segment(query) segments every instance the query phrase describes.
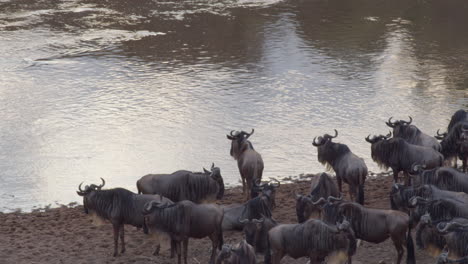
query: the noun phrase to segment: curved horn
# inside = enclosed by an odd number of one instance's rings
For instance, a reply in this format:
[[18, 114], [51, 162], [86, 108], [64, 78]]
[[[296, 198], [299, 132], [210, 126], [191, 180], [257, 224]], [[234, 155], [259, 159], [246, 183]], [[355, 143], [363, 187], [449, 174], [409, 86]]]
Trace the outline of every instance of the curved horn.
[[313, 205], [320, 205], [327, 202], [328, 201], [324, 199], [326, 198], [321, 197], [321, 198], [316, 201], [317, 202], [312, 202]]
[[343, 197], [337, 198], [333, 196], [329, 196], [327, 199], [327, 202], [342, 201]]
[[395, 127], [395, 123], [390, 121], [392, 120], [391, 119], [394, 117], [390, 117], [386, 123], [387, 126], [394, 128]]
[[420, 201], [426, 201], [425, 199], [419, 196], [415, 196], [413, 197], [409, 200], [409, 204], [414, 207], [417, 206]]
[[[272, 179], [272, 181], [271, 181], [270, 181], [270, 185], [271, 185], [275, 188], [279, 188], [280, 186], [280, 181], [276, 179]], [[275, 183], [271, 183], [273, 181], [276, 181], [276, 185]]]
[[399, 190], [399, 188], [398, 184], [394, 183], [393, 186], [396, 190]]
[[404, 121], [407, 125], [410, 125], [411, 124], [413, 120], [411, 116], [407, 116], [409, 117], [409, 121], [408, 122]]
[[230, 133], [231, 136], [236, 136], [232, 134], [234, 133], [233, 132], [236, 130], [231, 130]]
[[102, 182], [103, 183], [98, 186], [97, 185], [97, 189], [101, 190], [100, 189], [105, 185], [105, 180], [102, 178], [100, 178]]
[[390, 130], [389, 132], [385, 137], [384, 135], [385, 139], [391, 138], [390, 137], [392, 136], [392, 132]]
[[[440, 233], [446, 233], [448, 230], [453, 224], [452, 222], [444, 223], [443, 222], [438, 224], [437, 225], [436, 227], [437, 229]], [[445, 227], [444, 225], [445, 223]]]
[[79, 185], [79, 190], [80, 192], [84, 192], [85, 191], [81, 189], [81, 187], [83, 183], [82, 181]]
[[370, 133], [366, 138], [365, 136], [365, 140], [370, 143], [372, 144], [373, 142], [370, 138]]
[[252, 219], [252, 222], [255, 223], [263, 223], [265, 219], [263, 217], [259, 219]]
[[239, 217], [239, 221], [238, 219], [239, 223], [244, 224], [248, 223], [250, 221], [247, 219], [240, 219]]
[[247, 139], [252, 135], [254, 134], [254, 130], [252, 127], [252, 131], [250, 133], [246, 133], [245, 131], [246, 136], [247, 134], [246, 139]]
[[151, 201], [146, 203], [144, 207], [143, 212], [145, 214], [149, 214], [152, 210], [154, 205], [157, 205], [159, 202], [155, 200], [153, 200]]
[[318, 142], [316, 142], [316, 138], [318, 137], [315, 137], [312, 143], [312, 145], [316, 146], [317, 147], [323, 145], [323, 141], [325, 140], [320, 139], [320, 141]]
[[335, 132], [335, 136], [331, 137], [333, 138], [336, 138], [338, 136], [338, 132], [335, 128], [334, 130]]

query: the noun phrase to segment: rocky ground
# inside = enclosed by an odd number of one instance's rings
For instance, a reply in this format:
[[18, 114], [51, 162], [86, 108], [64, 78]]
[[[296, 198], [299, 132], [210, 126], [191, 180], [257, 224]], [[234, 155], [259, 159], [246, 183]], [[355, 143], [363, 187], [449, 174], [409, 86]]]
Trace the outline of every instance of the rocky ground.
[[[176, 263], [176, 261], [169, 258], [169, 252], [167, 248], [162, 251], [162, 256], [153, 256], [154, 240], [131, 226], [125, 226], [127, 250], [124, 254], [113, 258], [113, 236], [111, 224], [107, 223], [100, 225], [93, 224], [91, 218], [83, 213], [82, 205], [74, 208], [64, 206], [60, 208], [42, 210], [30, 213], [0, 213], [0, 263], [12, 263], [16, 264], [25, 263], [155, 263], [159, 264]], [[309, 190], [309, 181], [298, 182], [289, 184], [282, 184], [276, 195], [277, 207], [273, 213], [274, 218], [281, 223], [296, 223], [294, 191], [306, 194]], [[353, 263], [396, 263], [396, 252], [390, 240], [378, 244], [362, 243], [353, 259]], [[368, 178], [365, 188], [366, 196], [366, 207], [389, 209], [388, 193], [390, 189], [392, 177], [377, 176]], [[199, 240], [189, 240], [189, 263], [208, 263], [211, 249], [211, 242], [208, 238]], [[239, 187], [227, 190], [224, 198], [219, 204], [242, 203], [241, 189]], [[417, 263], [435, 263], [435, 259], [426, 252], [416, 249], [416, 257]], [[238, 243], [242, 238], [242, 234], [237, 232], [224, 232], [225, 243]], [[285, 257], [281, 263], [307, 263], [305, 258], [295, 260]], [[263, 262], [260, 256], [259, 263]]]

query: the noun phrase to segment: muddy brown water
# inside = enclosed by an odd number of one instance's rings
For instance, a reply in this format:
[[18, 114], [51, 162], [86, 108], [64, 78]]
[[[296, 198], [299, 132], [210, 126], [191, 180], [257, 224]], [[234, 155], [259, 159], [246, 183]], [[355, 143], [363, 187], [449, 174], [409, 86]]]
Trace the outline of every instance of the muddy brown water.
[[344, 143], [365, 160], [371, 170], [378, 171], [370, 156], [370, 148], [363, 138], [371, 133], [386, 133], [385, 120], [392, 116], [401, 119], [411, 115], [416, 125], [429, 134], [446, 127], [450, 116], [456, 110], [467, 106], [468, 35], [466, 31], [468, 6], [466, 1], [339, 0], [265, 1], [194, 1], [0, 0], [0, 212], [19, 208], [27, 210], [33, 207], [79, 200], [74, 190], [81, 181], [92, 182], [105, 178], [109, 187], [119, 186], [135, 190], [135, 180], [148, 173], [172, 172], [178, 169], [201, 170], [213, 162], [220, 167], [227, 183], [237, 185], [239, 177], [235, 162], [229, 155], [229, 143], [224, 135], [232, 129], [257, 129], [251, 141], [263, 156], [265, 163], [265, 177], [281, 177], [325, 170], [317, 161], [315, 148], [311, 145], [312, 137], [338, 129], [340, 134], [337, 140]]

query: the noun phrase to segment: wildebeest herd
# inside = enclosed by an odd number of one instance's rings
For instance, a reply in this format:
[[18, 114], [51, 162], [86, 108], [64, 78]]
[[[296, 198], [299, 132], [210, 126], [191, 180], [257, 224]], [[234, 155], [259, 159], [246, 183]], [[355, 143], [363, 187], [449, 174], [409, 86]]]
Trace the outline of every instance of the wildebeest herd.
[[[468, 112], [460, 109], [452, 117], [446, 132], [432, 137], [422, 132], [412, 124], [412, 119], [392, 121], [391, 117], [386, 124], [394, 130], [386, 135], [367, 136], [365, 140], [371, 144], [371, 157], [380, 167], [392, 169], [394, 178], [393, 186], [388, 186], [392, 210], [365, 208], [364, 186], [368, 171], [365, 161], [353, 153], [347, 145], [333, 142], [339, 131], [314, 138], [312, 144], [318, 149], [318, 161], [335, 171], [337, 183], [325, 172], [312, 179], [310, 194], [295, 194], [297, 223], [280, 224], [274, 219], [272, 212], [275, 208], [275, 191], [280, 185], [279, 181], [261, 182], [264, 164], [261, 156], [254, 148], [249, 139], [255, 132], [232, 131], [226, 136], [231, 142], [230, 155], [236, 160], [242, 181], [245, 203], [221, 207], [214, 202], [223, 198], [225, 189], [221, 170], [213, 163], [210, 169], [197, 172], [182, 170], [169, 174], [148, 174], [137, 181], [138, 194], [122, 188], [102, 189], [105, 183], [88, 185], [83, 188], [79, 185], [77, 193], [82, 196], [85, 214], [93, 214], [112, 223], [114, 232], [114, 257], [119, 254], [118, 248], [119, 238], [121, 242], [121, 253], [125, 253], [124, 224], [133, 225], [147, 234], [166, 235], [171, 241], [171, 257], [177, 256], [178, 263], [187, 263], [188, 245], [189, 239], [209, 237], [212, 242], [210, 264], [253, 264], [263, 257], [264, 263], [279, 264], [282, 258], [287, 255], [293, 258], [307, 257], [310, 263], [324, 263], [332, 253], [345, 255], [341, 263], [351, 263], [360, 240], [372, 243], [380, 243], [390, 238], [397, 252], [396, 263], [400, 264], [406, 247], [406, 263], [416, 263], [411, 229], [416, 229], [416, 245], [420, 248], [440, 252], [436, 263], [468, 263], [468, 178], [466, 174], [468, 154]], [[223, 244], [223, 232], [228, 230], [243, 232], [245, 239], [234, 246]], [[349, 200], [345, 200], [342, 190], [342, 181], [349, 185]], [[463, 161], [461, 171], [457, 169], [457, 158]], [[160, 246], [157, 242], [153, 255], [159, 255]], [[400, 173], [404, 176], [402, 185], [399, 180]]]

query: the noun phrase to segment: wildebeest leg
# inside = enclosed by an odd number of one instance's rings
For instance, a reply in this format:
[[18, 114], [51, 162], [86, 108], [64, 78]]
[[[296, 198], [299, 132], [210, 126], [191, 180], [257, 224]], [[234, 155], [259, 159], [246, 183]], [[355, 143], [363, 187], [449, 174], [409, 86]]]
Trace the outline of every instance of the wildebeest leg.
[[246, 190], [246, 183], [245, 179], [243, 175], [241, 175], [242, 182], [243, 192], [242, 192], [245, 196]]
[[394, 183], [398, 183], [398, 173], [400, 172], [395, 169], [391, 169], [393, 170], [393, 173]]
[[114, 241], [114, 252], [113, 256], [116, 257], [118, 254], [118, 242], [119, 236], [120, 224], [113, 224]]
[[410, 175], [406, 172], [403, 173], [405, 178], [404, 177], [405, 183], [406, 186], [411, 186], [411, 180]]
[[209, 264], [214, 264], [215, 262], [216, 255], [216, 251], [218, 247], [219, 244], [223, 242], [221, 241], [219, 241], [219, 235], [220, 231], [216, 232], [213, 232], [209, 237], [212, 242], [212, 251]]
[[349, 194], [351, 201], [358, 202], [357, 197], [357, 186], [353, 185], [349, 185], [348, 192], [349, 190]]
[[178, 259], [178, 264], [179, 264], [183, 263], [181, 261], [182, 252], [181, 251], [181, 245], [180, 241], [175, 241], [176, 251]]
[[465, 156], [462, 161], [463, 171], [465, 173], [466, 173], [467, 167], [467, 159]]
[[252, 180], [251, 178], [247, 178], [246, 180], [247, 184], [246, 188], [247, 188], [245, 200], [248, 201], [250, 199], [251, 195], [252, 184]]
[[272, 264], [280, 264], [281, 259], [283, 258], [285, 254], [281, 251], [275, 250], [272, 255]]
[[175, 256], [177, 245], [175, 240], [171, 239], [171, 243], [170, 241], [171, 247], [171, 253], [170, 258], [174, 258]]
[[124, 253], [126, 251], [124, 237], [124, 226], [122, 223], [120, 230], [120, 236], [122, 247], [121, 245], [122, 249], [121, 247], [121, 253]]
[[398, 255], [396, 264], [400, 264], [401, 262], [402, 257], [404, 252], [403, 245], [404, 240], [401, 239], [404, 238], [404, 234], [402, 237], [398, 237], [392, 236], [391, 238], [396, 249]]
[[337, 174], [336, 176], [337, 180], [338, 187], [340, 194], [342, 191], [342, 181], [341, 176]]
[[[183, 250], [182, 248], [184, 260], [184, 264], [187, 264], [187, 259], [188, 245], [189, 239], [187, 238], [183, 240]], [[210, 262], [211, 264], [211, 261]]]

